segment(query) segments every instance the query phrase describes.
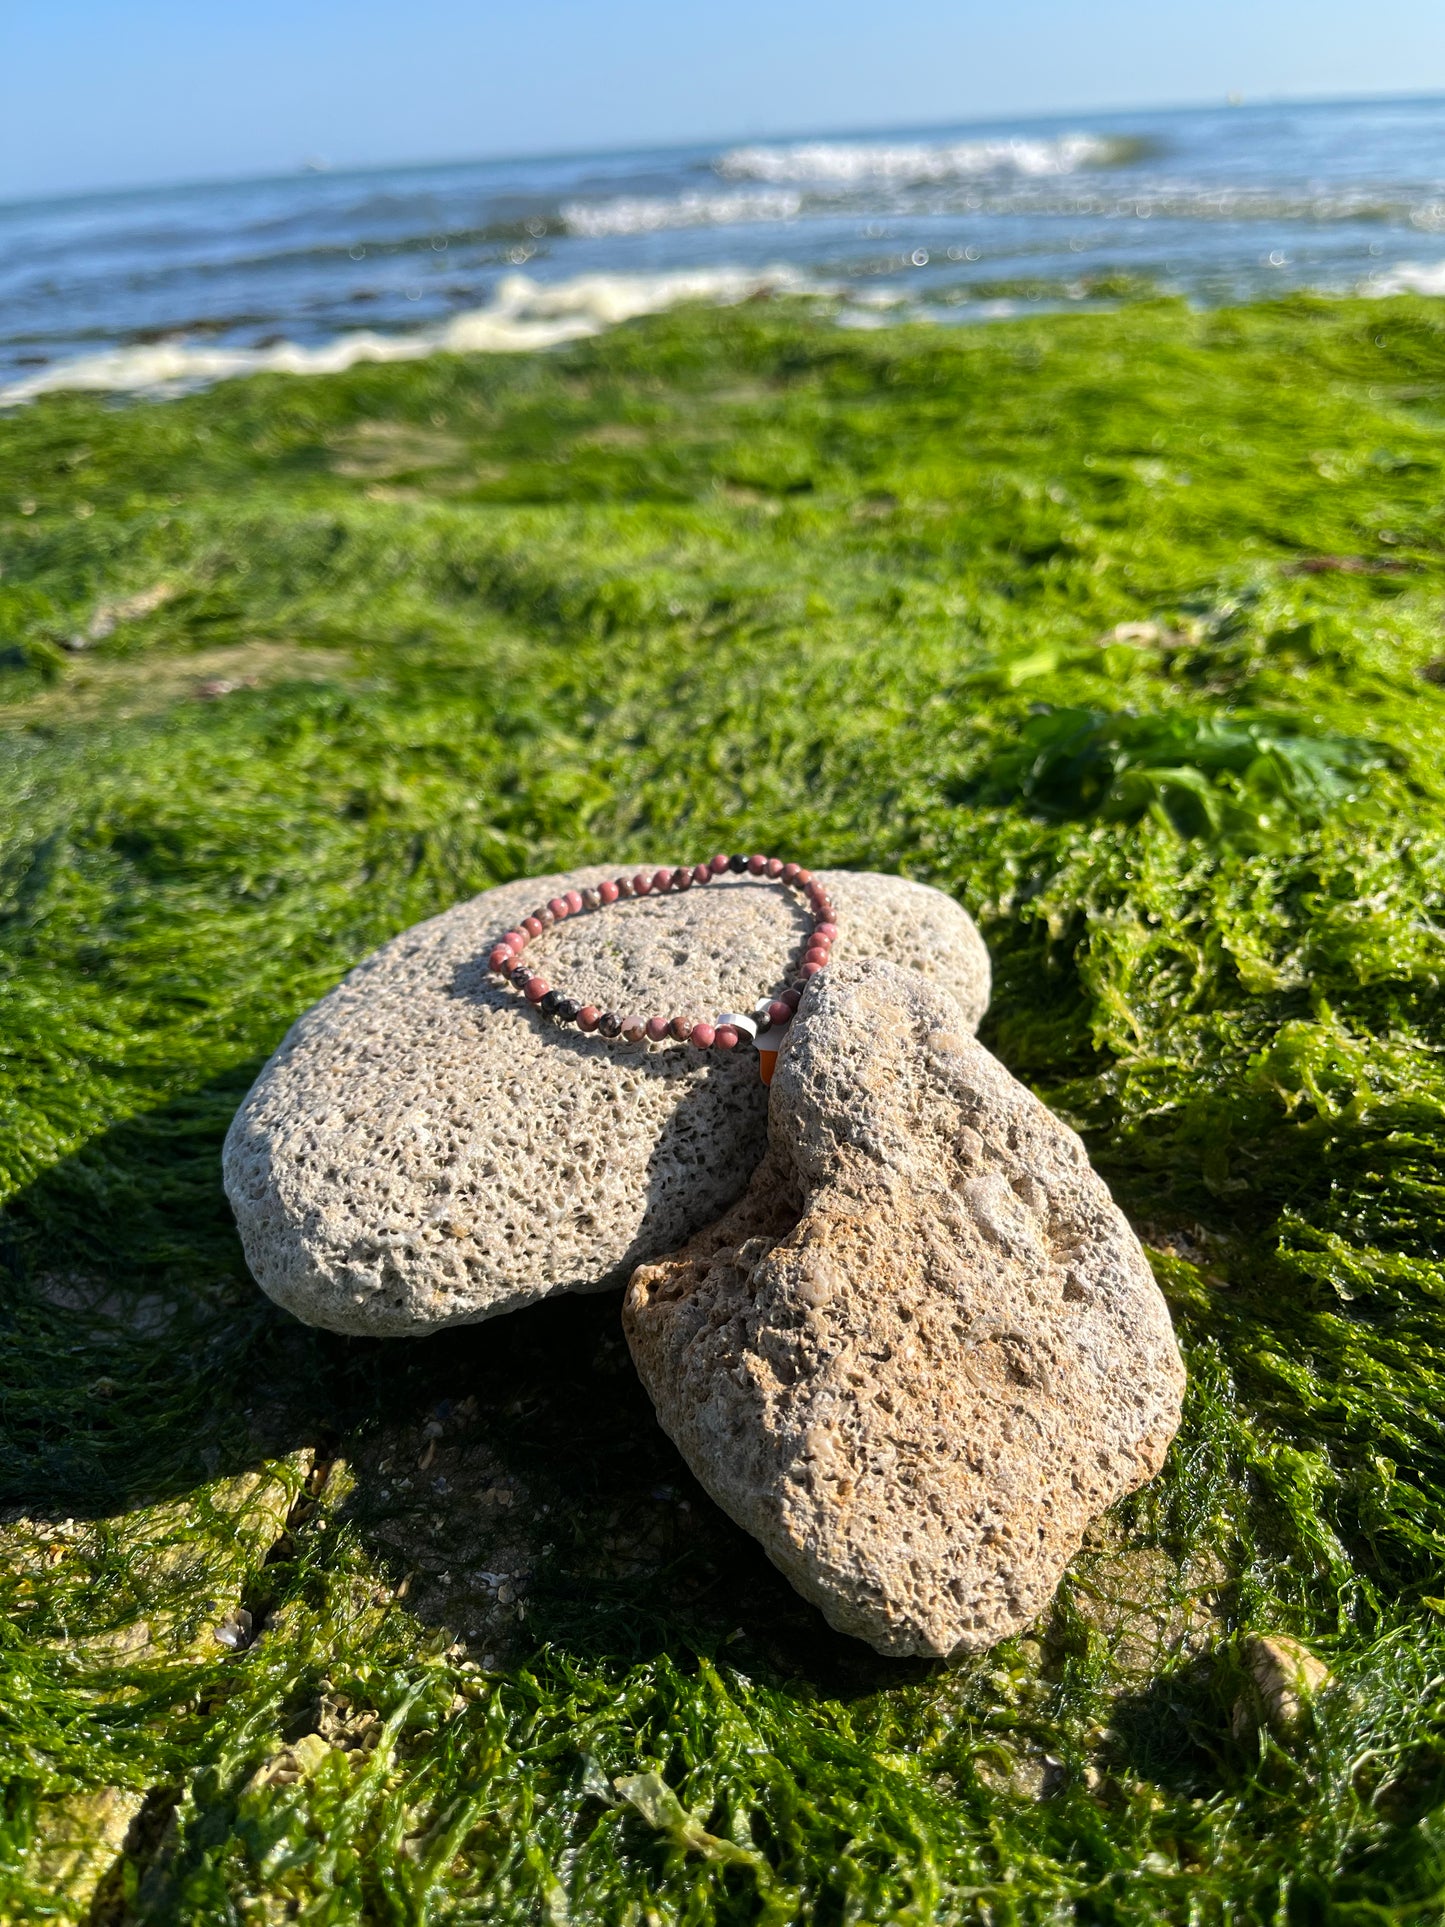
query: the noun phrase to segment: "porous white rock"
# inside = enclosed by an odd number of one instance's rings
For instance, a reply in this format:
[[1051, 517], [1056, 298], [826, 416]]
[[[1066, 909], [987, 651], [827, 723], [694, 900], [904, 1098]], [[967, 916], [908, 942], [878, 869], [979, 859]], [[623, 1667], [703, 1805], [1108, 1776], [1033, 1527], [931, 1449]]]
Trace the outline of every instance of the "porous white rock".
[[[767, 1095], [752, 1051], [700, 1053], [687, 1044], [629, 1045], [555, 1026], [486, 974], [487, 953], [498, 936], [540, 902], [615, 874], [598, 866], [498, 887], [405, 932], [367, 960], [295, 1024], [239, 1109], [224, 1146], [224, 1178], [251, 1271], [267, 1293], [306, 1322], [367, 1335], [414, 1334], [495, 1315], [558, 1292], [603, 1289], [716, 1218], [742, 1191], [766, 1147]], [[526, 953], [554, 985], [621, 1015], [662, 1013], [709, 1019], [783, 987], [807, 925], [793, 894], [749, 877], [729, 877], [686, 893], [625, 901], [550, 929]], [[834, 957], [887, 956], [946, 987], [963, 1007], [958, 1022], [974, 1026], [988, 1001], [988, 956], [969, 916], [944, 893], [894, 876], [824, 871], [840, 920]]]
[[1089, 1163], [1080, 1140], [969, 1035], [963, 1011], [940, 985], [878, 961], [837, 964], [811, 984], [779, 1057], [771, 1092], [770, 1151], [740, 1204], [682, 1251], [633, 1275], [623, 1312], [632, 1353], [663, 1425], [705, 1488], [836, 1627], [897, 1656], [981, 1649], [1028, 1624], [1047, 1603], [1092, 1517], [1157, 1471], [1179, 1422], [1184, 1376], [1167, 1309], [1134, 1234]]

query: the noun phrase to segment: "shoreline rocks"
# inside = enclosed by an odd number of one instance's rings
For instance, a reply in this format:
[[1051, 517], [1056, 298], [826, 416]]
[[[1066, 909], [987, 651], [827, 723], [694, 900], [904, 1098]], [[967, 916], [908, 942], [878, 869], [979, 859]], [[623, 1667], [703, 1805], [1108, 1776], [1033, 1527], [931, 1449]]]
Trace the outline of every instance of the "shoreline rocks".
[[[399, 935], [297, 1021], [237, 1112], [225, 1142], [224, 1176], [248, 1263], [260, 1286], [299, 1318], [341, 1333], [406, 1336], [495, 1316], [559, 1292], [605, 1290], [718, 1217], [739, 1195], [766, 1149], [767, 1096], [752, 1052], [700, 1053], [683, 1044], [631, 1045], [559, 1030], [486, 974], [490, 944], [539, 900], [610, 877], [615, 870], [598, 866], [497, 887]], [[782, 987], [788, 954], [802, 933], [802, 911], [784, 892], [750, 877], [726, 878], [705, 891], [625, 902], [550, 930], [534, 947], [550, 978], [615, 1008], [670, 1008], [705, 1019]], [[988, 955], [967, 913], [944, 893], [894, 876], [821, 871], [838, 907], [841, 932], [833, 957], [883, 956], [942, 986], [961, 1006], [956, 1023], [975, 1026], [988, 1001]]]
[[1092, 1517], [1158, 1471], [1179, 1421], [1184, 1377], [1167, 1309], [1135, 1237], [1073, 1134], [972, 1038], [964, 1012], [943, 988], [884, 961], [837, 963], [810, 985], [781, 1054], [771, 1092], [768, 1156], [735, 1209], [673, 1256], [635, 1272], [623, 1308], [629, 1345], [660, 1420], [705, 1488], [835, 1627], [895, 1656], [980, 1650], [1027, 1624], [1047, 1603]]

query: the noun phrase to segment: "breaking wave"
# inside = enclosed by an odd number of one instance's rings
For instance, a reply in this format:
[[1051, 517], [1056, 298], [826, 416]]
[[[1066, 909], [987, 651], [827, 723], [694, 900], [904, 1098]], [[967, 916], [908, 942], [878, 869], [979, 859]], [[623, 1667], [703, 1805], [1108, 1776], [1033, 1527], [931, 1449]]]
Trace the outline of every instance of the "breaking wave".
[[941, 182], [1004, 175], [1039, 177], [1069, 174], [1081, 169], [1120, 165], [1139, 156], [1139, 142], [1080, 133], [1049, 139], [1015, 137], [940, 143], [806, 142], [777, 147], [752, 145], [732, 149], [718, 159], [714, 167], [723, 178], [769, 182], [844, 186], [872, 182], [897, 184]]
[[1362, 284], [1359, 291], [1364, 294], [1376, 296], [1389, 296], [1408, 293], [1436, 296], [1445, 295], [1445, 263], [1426, 264], [1403, 262], [1371, 277]]
[[795, 219], [803, 205], [800, 193], [779, 189], [717, 194], [688, 193], [674, 198], [625, 197], [596, 203], [577, 202], [564, 204], [560, 211], [566, 232], [588, 238], [614, 237], [691, 227], [724, 226]]
[[726, 306], [763, 294], [824, 292], [822, 285], [791, 268], [774, 267], [763, 270], [719, 269], [631, 275], [596, 273], [546, 285], [520, 273], [505, 276], [489, 306], [460, 313], [436, 327], [409, 333], [348, 332], [313, 347], [284, 340], [264, 347], [209, 345], [177, 339], [122, 347], [73, 359], [0, 388], [0, 405], [18, 405], [47, 392], [66, 389], [170, 395], [228, 378], [257, 373], [317, 374], [337, 372], [362, 362], [397, 362], [443, 353], [522, 352], [546, 348], [599, 333], [627, 321], [691, 302]]

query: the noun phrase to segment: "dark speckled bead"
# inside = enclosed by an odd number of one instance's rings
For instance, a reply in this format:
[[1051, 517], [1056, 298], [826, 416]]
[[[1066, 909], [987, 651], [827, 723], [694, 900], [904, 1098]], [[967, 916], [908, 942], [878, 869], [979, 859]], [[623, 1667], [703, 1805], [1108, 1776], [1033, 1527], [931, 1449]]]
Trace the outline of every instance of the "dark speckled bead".
[[747, 854], [734, 854], [729, 857], [728, 867], [731, 872], [738, 874], [747, 872], [749, 860]]
[[510, 981], [519, 988], [523, 988], [530, 979], [533, 973], [531, 966], [525, 965], [519, 965], [510, 972]]
[[610, 1039], [616, 1038], [620, 1034], [622, 1027], [622, 1020], [616, 1013], [608, 1012], [602, 1015], [598, 1023], [598, 1031], [601, 1036]]
[[550, 990], [541, 998], [538, 1007], [542, 1014], [550, 1017], [556, 1015], [563, 1000], [561, 993], [555, 990]]
[[581, 1006], [574, 1000], [563, 996], [557, 1004], [555, 1014], [559, 1021], [566, 1023], [575, 1022]]

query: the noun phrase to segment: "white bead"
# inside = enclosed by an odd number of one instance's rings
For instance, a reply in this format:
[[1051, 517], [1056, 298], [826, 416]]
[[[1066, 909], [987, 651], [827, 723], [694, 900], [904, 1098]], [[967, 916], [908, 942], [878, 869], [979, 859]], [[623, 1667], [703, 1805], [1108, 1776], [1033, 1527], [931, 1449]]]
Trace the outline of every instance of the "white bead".
[[759, 1027], [754, 1018], [736, 1013], [729, 1012], [718, 1015], [714, 1021], [714, 1027], [730, 1026], [751, 1039], [756, 1037]]

